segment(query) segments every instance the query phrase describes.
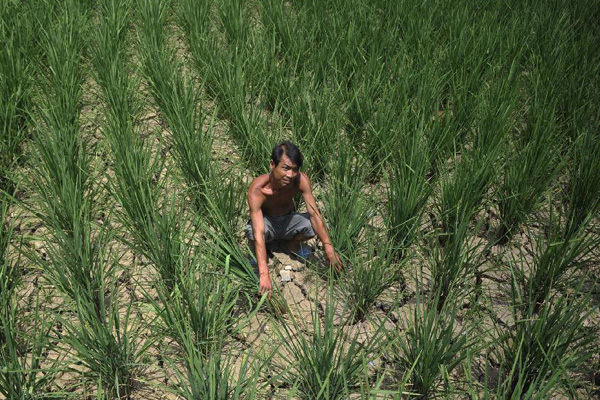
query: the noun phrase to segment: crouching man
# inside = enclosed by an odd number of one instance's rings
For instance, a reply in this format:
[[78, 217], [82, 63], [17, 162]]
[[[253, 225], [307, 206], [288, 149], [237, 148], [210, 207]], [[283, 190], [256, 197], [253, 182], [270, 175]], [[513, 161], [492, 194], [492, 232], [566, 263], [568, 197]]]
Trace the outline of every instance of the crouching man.
[[[322, 243], [330, 265], [337, 269], [341, 267], [340, 258], [333, 248], [314, 198], [309, 178], [300, 171], [303, 161], [302, 154], [294, 144], [288, 141], [284, 141], [273, 148], [270, 163], [270, 173], [255, 178], [251, 183], [247, 195], [250, 217], [250, 221], [245, 230], [246, 235], [254, 249], [260, 277], [259, 294], [269, 293], [269, 298], [272, 287], [267, 264], [267, 243], [276, 240], [287, 240], [288, 250], [299, 258], [306, 258], [310, 253], [309, 249], [303, 246], [303, 242], [316, 235]], [[308, 213], [296, 213], [293, 199], [297, 192], [301, 192], [307, 208]]]

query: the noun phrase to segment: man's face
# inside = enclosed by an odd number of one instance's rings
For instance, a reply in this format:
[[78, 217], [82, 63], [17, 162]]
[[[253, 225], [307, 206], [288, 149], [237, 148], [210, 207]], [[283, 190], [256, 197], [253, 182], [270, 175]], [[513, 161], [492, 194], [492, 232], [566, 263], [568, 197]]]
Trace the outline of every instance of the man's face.
[[271, 159], [270, 165], [272, 176], [274, 180], [281, 186], [285, 187], [291, 184], [296, 180], [299, 173], [299, 167], [294, 163], [285, 155], [283, 155], [278, 165], [276, 167]]

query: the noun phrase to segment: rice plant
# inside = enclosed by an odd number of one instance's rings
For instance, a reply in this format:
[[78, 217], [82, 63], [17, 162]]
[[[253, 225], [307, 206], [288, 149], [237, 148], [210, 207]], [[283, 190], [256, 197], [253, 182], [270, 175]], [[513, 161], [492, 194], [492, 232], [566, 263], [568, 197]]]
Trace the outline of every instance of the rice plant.
[[212, 270], [200, 256], [189, 249], [189, 253], [184, 256], [182, 262], [186, 264], [181, 268], [174, 288], [159, 282], [157, 288], [158, 300], [153, 300], [151, 296], [147, 296], [150, 303], [154, 305], [158, 316], [162, 321], [166, 334], [175, 340], [188, 355], [196, 351], [206, 356], [213, 350], [214, 346], [223, 341], [225, 337], [235, 329], [236, 321], [233, 316], [233, 309], [238, 298], [238, 288], [229, 275], [229, 258], [225, 262], [225, 267], [224, 271]]
[[171, 133], [169, 140], [172, 154], [179, 167], [199, 210], [203, 208], [202, 201], [210, 169], [212, 138], [210, 132], [203, 132], [203, 118], [197, 105], [199, 90], [190, 77], [184, 75], [181, 67], [172, 50], [168, 45], [164, 36], [166, 9], [161, 9], [160, 2], [144, 2], [140, 11], [142, 16], [143, 33], [140, 38], [143, 71], [151, 89], [155, 101], [165, 118]]
[[455, 166], [453, 171], [440, 182], [440, 197], [438, 205], [441, 230], [440, 242], [443, 245], [454, 240], [461, 240], [460, 236], [455, 237], [455, 233], [462, 225], [468, 225], [482, 208], [489, 189], [496, 176], [496, 161], [498, 157], [498, 147], [494, 147], [486, 154], [471, 154], [463, 150], [460, 161]]
[[516, 327], [501, 334], [497, 349], [497, 359], [500, 363], [500, 375], [499, 388], [500, 396], [504, 398], [531, 398], [543, 389], [548, 395], [562, 386], [568, 392], [573, 392], [571, 384], [565, 374], [577, 371], [592, 354], [594, 332], [582, 325], [589, 312], [589, 295], [578, 285], [578, 294], [558, 293], [547, 297], [540, 307], [528, 290], [522, 290], [514, 277], [512, 282], [513, 298], [511, 309]]
[[223, 2], [219, 10], [222, 25], [226, 34], [227, 43], [230, 47], [242, 50], [249, 36], [250, 24], [247, 11], [245, 11], [246, 1], [244, 0], [235, 0], [227, 2]]
[[369, 197], [361, 191], [368, 171], [366, 166], [366, 162], [347, 145], [342, 145], [337, 151], [337, 156], [332, 162], [330, 168], [332, 172], [327, 182], [327, 189], [322, 197], [324, 205], [324, 214], [327, 222], [328, 232], [336, 251], [343, 255], [357, 248], [362, 239], [362, 235], [375, 212]]
[[[337, 111], [336, 100], [333, 89], [328, 87], [320, 87], [314, 84], [304, 86], [298, 94], [298, 98], [294, 99], [290, 105], [290, 122], [291, 128], [294, 133], [294, 138], [298, 145], [303, 150], [307, 172], [313, 181], [320, 182], [329, 171], [329, 162], [341, 128], [343, 121], [341, 114]], [[344, 145], [340, 143], [340, 147]]]
[[47, 354], [53, 347], [50, 335], [51, 323], [46, 322], [41, 314], [41, 305], [38, 298], [33, 310], [29, 313], [19, 302], [20, 292], [23, 282], [20, 269], [20, 260], [14, 257], [10, 250], [15, 240], [14, 227], [9, 217], [10, 198], [5, 192], [0, 192], [0, 216], [2, 223], [2, 228], [0, 232], [0, 394], [6, 398], [23, 400], [40, 396], [48, 392], [57, 372], [57, 364], [47, 360]]
[[33, 80], [32, 56], [27, 52], [32, 48], [31, 44], [33, 36], [33, 14], [27, 7], [21, 8], [15, 1], [5, 1], [0, 6], [0, 41], [5, 44], [4, 50], [0, 55], [0, 106], [0, 166], [0, 187], [10, 193], [14, 185], [14, 178], [9, 177], [12, 169], [22, 162], [22, 144], [26, 137], [28, 122], [29, 118], [27, 114], [31, 109], [31, 94], [34, 78]]
[[377, 243], [370, 240], [360, 246], [355, 247], [345, 254], [346, 258], [347, 273], [341, 279], [341, 288], [348, 303], [348, 307], [353, 314], [355, 323], [364, 321], [371, 307], [375, 305], [377, 299], [384, 291], [392, 286], [403, 282], [403, 263], [396, 261], [394, 249], [388, 242], [382, 240]]
[[107, 295], [103, 297], [101, 307], [106, 315], [98, 316], [95, 305], [88, 302], [84, 295], [78, 294], [74, 300], [76, 319], [61, 318], [60, 321], [66, 334], [62, 342], [70, 348], [76, 361], [87, 367], [86, 378], [99, 383], [108, 398], [121, 398], [131, 394], [133, 389], [135, 379], [139, 377], [145, 367], [141, 361], [148, 347], [153, 343], [149, 340], [140, 340], [141, 330], [141, 325], [133, 316], [133, 304], [130, 299], [128, 305], [118, 298], [120, 296], [114, 281], [106, 289]]
[[[335, 399], [346, 398], [354, 391], [360, 383], [368, 361], [377, 357], [382, 345], [383, 337], [381, 327], [376, 328], [365, 341], [358, 341], [362, 333], [357, 329], [347, 331], [345, 328], [350, 321], [345, 316], [346, 307], [338, 308], [339, 303], [333, 299], [329, 290], [321, 319], [316, 302], [311, 311], [310, 329], [308, 329], [309, 322], [303, 322], [291, 313], [289, 321], [276, 326], [277, 334], [283, 342], [280, 354], [286, 362], [275, 367], [280, 381], [296, 389], [296, 395], [305, 399]], [[342, 316], [337, 319], [341, 309]]]
[[521, 224], [536, 207], [541, 200], [541, 196], [549, 187], [551, 181], [562, 167], [563, 163], [557, 159], [561, 145], [556, 140], [557, 128], [555, 118], [555, 106], [552, 99], [539, 86], [539, 82], [534, 82], [534, 95], [532, 109], [528, 117], [525, 130], [517, 140], [516, 149], [505, 165], [498, 193], [498, 205], [500, 212], [501, 225], [498, 237], [501, 243], [506, 243], [515, 233]]
[[565, 217], [566, 221], [563, 235], [566, 237], [573, 237], [584, 230], [587, 225], [591, 222], [591, 218], [596, 215], [600, 206], [600, 178], [594, 172], [600, 165], [600, 142], [597, 135], [591, 131], [584, 131], [573, 145], [572, 150], [572, 160], [569, 169], [569, 179], [566, 205], [567, 209]]
[[187, 400], [223, 400], [256, 399], [261, 392], [259, 377], [261, 363], [245, 355], [238, 355], [242, 359], [238, 368], [235, 357], [223, 344], [222, 342], [212, 348], [207, 356], [190, 345], [184, 346], [188, 351], [186, 355], [186, 371], [175, 370], [175, 375], [180, 387], [175, 392]]
[[386, 188], [385, 219], [388, 238], [395, 248], [395, 253], [401, 259], [418, 235], [422, 215], [432, 190], [432, 186], [427, 179], [427, 173], [429, 169], [429, 159], [423, 144], [423, 132], [419, 129], [403, 137], [400, 141], [401, 150], [397, 156], [391, 157], [392, 164], [386, 174]]
[[[522, 269], [518, 269], [515, 273], [524, 293], [532, 297], [528, 300], [535, 305], [533, 309], [535, 313], [542, 308], [544, 302], [552, 292], [566, 285], [580, 274], [590, 262], [588, 255], [591, 250], [600, 244], [600, 237], [586, 230], [571, 232], [571, 221], [563, 217], [551, 207], [549, 217], [549, 232], [547, 237], [529, 233], [528, 236], [532, 242], [533, 252], [533, 259], [530, 266], [526, 264]], [[521, 257], [524, 261], [526, 257]]]
[[431, 292], [430, 296], [416, 293], [415, 303], [411, 305], [411, 311], [403, 331], [393, 331], [389, 333], [390, 337], [391, 351], [387, 353], [391, 363], [400, 371], [410, 371], [410, 377], [408, 386], [410, 393], [414, 393], [418, 398], [432, 398], [439, 394], [446, 396], [452, 395], [444, 391], [441, 387], [448, 379], [453, 370], [459, 366], [467, 357], [469, 349], [475, 345], [476, 341], [471, 327], [458, 324], [456, 320], [460, 296], [453, 297], [452, 302], [447, 302], [441, 309], [437, 308], [439, 292]]
[[[19, 314], [24, 311], [17, 308], [17, 293], [4, 287], [5, 275], [4, 265], [0, 274], [2, 279], [0, 297], [0, 305], [2, 309], [0, 316], [0, 324], [2, 340], [0, 347], [0, 394], [9, 399], [25, 400], [66, 396], [66, 392], [52, 391], [51, 387], [58, 376], [64, 369], [60, 364], [61, 360], [52, 360], [47, 356], [55, 347], [51, 334], [52, 321], [48, 321], [40, 313], [42, 306], [38, 299], [29, 321]], [[26, 332], [23, 328], [23, 323], [30, 324]]]

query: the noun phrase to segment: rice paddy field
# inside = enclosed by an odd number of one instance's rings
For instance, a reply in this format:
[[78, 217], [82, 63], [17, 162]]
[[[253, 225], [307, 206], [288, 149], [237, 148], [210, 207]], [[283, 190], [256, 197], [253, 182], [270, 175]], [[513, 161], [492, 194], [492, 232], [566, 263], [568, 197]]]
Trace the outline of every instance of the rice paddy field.
[[[309, 399], [600, 399], [600, 2], [591, 0], [575, 1], [490, 0], [485, 2], [382, 0], [0, 0], [0, 191], [2, 227], [0, 237], [0, 399]], [[319, 241], [308, 241], [315, 253], [305, 263], [291, 257], [281, 242], [273, 245], [269, 268], [274, 290], [272, 298], [258, 297], [258, 276], [247, 257], [249, 251], [242, 232], [248, 218], [246, 191], [252, 178], [269, 171], [270, 149], [285, 138], [298, 144], [330, 237], [344, 264], [343, 272], [330, 270]], [[280, 271], [288, 268], [294, 279], [281, 283]]]

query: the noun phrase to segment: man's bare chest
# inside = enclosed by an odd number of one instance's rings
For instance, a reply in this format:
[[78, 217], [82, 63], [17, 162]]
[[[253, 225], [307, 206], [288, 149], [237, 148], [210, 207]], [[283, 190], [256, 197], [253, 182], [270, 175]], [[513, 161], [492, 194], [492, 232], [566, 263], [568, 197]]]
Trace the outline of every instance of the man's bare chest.
[[284, 215], [294, 211], [295, 209], [294, 200], [294, 196], [298, 193], [298, 189], [293, 189], [283, 192], [277, 192], [266, 196], [265, 200], [262, 207], [263, 210], [266, 214], [271, 216]]

